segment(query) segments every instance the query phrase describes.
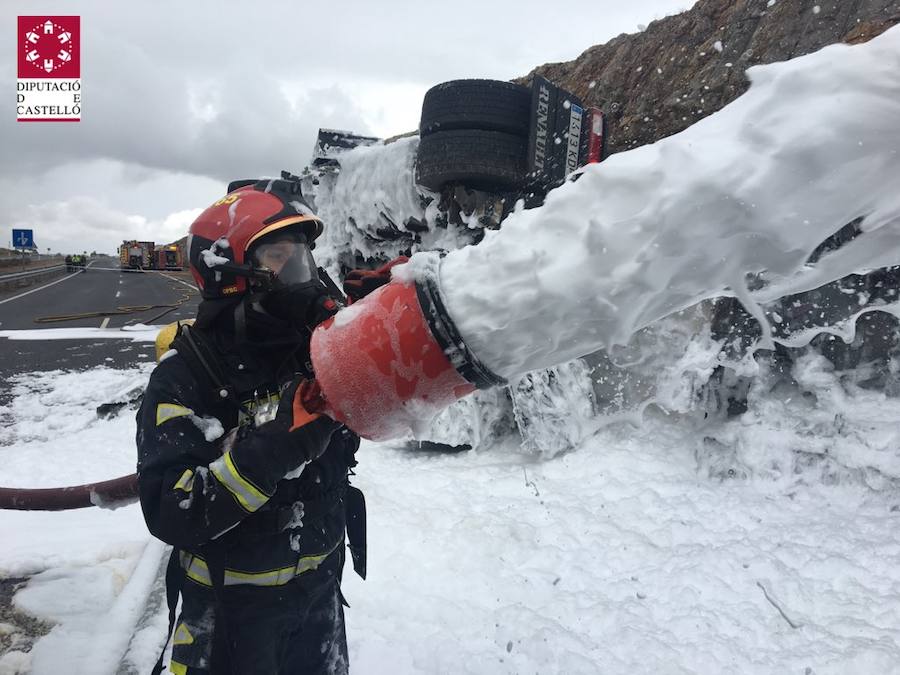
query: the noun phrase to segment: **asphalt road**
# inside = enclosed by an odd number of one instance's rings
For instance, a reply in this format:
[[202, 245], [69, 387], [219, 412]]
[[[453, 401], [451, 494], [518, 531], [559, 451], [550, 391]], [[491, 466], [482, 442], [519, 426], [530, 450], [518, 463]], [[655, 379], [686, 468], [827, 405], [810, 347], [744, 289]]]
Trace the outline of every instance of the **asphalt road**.
[[[113, 337], [91, 337], [79, 339], [56, 339], [60, 329], [84, 328], [101, 329], [108, 335], [122, 327], [139, 323], [161, 325], [195, 315], [200, 296], [187, 273], [121, 273], [116, 259], [102, 258], [95, 261], [83, 272], [59, 275], [36, 284], [0, 294], [0, 405], [6, 405], [11, 397], [10, 377], [20, 372], [64, 370], [88, 370], [102, 366], [124, 368], [155, 360], [154, 342], [139, 342]], [[26, 578], [0, 579], [0, 619], [14, 625], [19, 636], [26, 635], [25, 643], [30, 645], [52, 627], [12, 610], [11, 600], [14, 592]], [[156, 616], [160, 603], [164, 603], [164, 557], [145, 614]], [[36, 318], [119, 311], [130, 306], [136, 309], [127, 313], [85, 317], [39, 324]], [[35, 340], [16, 340], [2, 335], [3, 331], [44, 334], [46, 338]], [[122, 665], [117, 673], [133, 673], [132, 668]], [[6, 645], [0, 638], [0, 654]], [[174, 309], [154, 305], [177, 305]]]
[[[119, 271], [115, 258], [100, 258], [92, 263], [85, 272], [62, 274], [54, 280], [0, 294], [0, 331], [46, 331], [47, 339], [19, 340], [0, 337], [0, 384], [19, 371], [80, 370], [101, 366], [122, 368], [154, 359], [154, 344], [149, 342], [137, 343], [126, 339], [108, 338], [55, 339], [60, 328], [101, 328], [108, 332], [139, 323], [160, 325], [195, 316], [199, 295], [188, 275], [180, 273], [166, 275], [159, 273], [124, 273]], [[73, 317], [69, 320], [40, 323], [35, 319], [119, 311], [106, 316]]]

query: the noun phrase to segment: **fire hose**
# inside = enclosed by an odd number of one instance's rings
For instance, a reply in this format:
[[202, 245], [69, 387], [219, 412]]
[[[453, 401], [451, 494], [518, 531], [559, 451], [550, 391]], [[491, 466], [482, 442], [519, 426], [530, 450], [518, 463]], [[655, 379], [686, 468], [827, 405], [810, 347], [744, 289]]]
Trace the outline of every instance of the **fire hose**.
[[[152, 309], [161, 308], [168, 308], [166, 313], [173, 310], [179, 306], [178, 304], [155, 304], [152, 305], [119, 306], [114, 310], [102, 310], [64, 315], [57, 315], [38, 317], [34, 319], [34, 323], [48, 323], [70, 321], [89, 318], [104, 317], [144, 312]], [[163, 315], [161, 314], [151, 319], [147, 319], [150, 321]]]
[[[55, 488], [16, 488], [0, 487], [0, 510], [31, 510], [50, 511], [69, 510], [96, 506], [112, 508], [132, 503], [138, 499], [137, 477], [135, 473], [110, 480], [80, 485]], [[39, 317], [34, 320], [38, 323], [61, 322], [96, 317], [103, 317], [141, 312], [164, 307], [165, 311], [147, 320], [151, 322], [179, 307], [192, 297], [190, 293], [183, 293], [181, 297], [171, 304], [161, 304], [118, 307], [114, 310], [90, 312], [76, 314]], [[106, 414], [101, 405], [98, 414]]]
[[59, 315], [38, 317], [34, 319], [34, 323], [49, 323], [70, 321], [90, 318], [105, 317], [145, 312], [154, 309], [164, 309], [164, 311], [145, 320], [147, 323], [151, 323], [179, 307], [192, 298], [192, 293], [182, 292], [182, 296], [173, 303], [142, 305], [120, 306], [113, 310], [103, 310], [64, 315]]
[[60, 488], [10, 488], [0, 487], [0, 509], [54, 511], [75, 509], [96, 506], [113, 508], [135, 502], [138, 494], [136, 473], [114, 479], [100, 482]]

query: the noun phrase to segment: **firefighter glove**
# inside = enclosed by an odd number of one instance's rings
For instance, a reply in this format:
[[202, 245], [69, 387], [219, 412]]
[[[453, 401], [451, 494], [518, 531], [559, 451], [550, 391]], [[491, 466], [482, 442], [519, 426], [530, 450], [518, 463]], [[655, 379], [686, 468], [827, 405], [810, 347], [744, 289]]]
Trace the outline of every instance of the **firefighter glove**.
[[389, 282], [391, 277], [391, 270], [394, 266], [406, 263], [409, 259], [405, 256], [399, 256], [390, 262], [383, 265], [374, 270], [355, 269], [348, 272], [343, 283], [343, 290], [352, 301], [357, 301]]
[[324, 399], [317, 381], [297, 377], [283, 388], [275, 419], [271, 424], [279, 426], [282, 431], [287, 431], [288, 440], [295, 457], [303, 462], [313, 461], [323, 454], [329, 443], [332, 435], [342, 425], [323, 414]]
[[283, 387], [274, 419], [259, 426], [245, 438], [236, 442], [230, 451], [232, 461], [241, 473], [266, 495], [274, 494], [279, 481], [287, 477], [306, 464], [319, 458], [329, 446], [333, 434], [343, 426], [324, 414], [324, 401], [317, 383], [305, 378], [299, 377], [292, 380]]

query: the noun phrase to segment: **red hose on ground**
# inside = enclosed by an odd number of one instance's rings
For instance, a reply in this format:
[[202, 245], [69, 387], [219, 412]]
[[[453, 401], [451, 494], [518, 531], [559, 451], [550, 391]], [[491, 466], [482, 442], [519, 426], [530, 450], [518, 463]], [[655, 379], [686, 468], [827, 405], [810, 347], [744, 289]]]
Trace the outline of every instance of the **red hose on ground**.
[[132, 474], [111, 480], [88, 484], [57, 488], [0, 488], [0, 509], [54, 511], [75, 509], [96, 506], [103, 508], [113, 508], [137, 501], [138, 496], [137, 475]]

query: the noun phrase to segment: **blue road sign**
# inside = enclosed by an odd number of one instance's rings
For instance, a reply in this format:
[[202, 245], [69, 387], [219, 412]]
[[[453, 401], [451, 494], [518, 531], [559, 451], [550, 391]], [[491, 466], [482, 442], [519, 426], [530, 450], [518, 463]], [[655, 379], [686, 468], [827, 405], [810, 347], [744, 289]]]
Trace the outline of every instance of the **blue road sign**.
[[29, 229], [12, 229], [12, 237], [13, 247], [17, 249], [21, 248], [24, 249], [33, 249], [34, 247], [33, 230]]

